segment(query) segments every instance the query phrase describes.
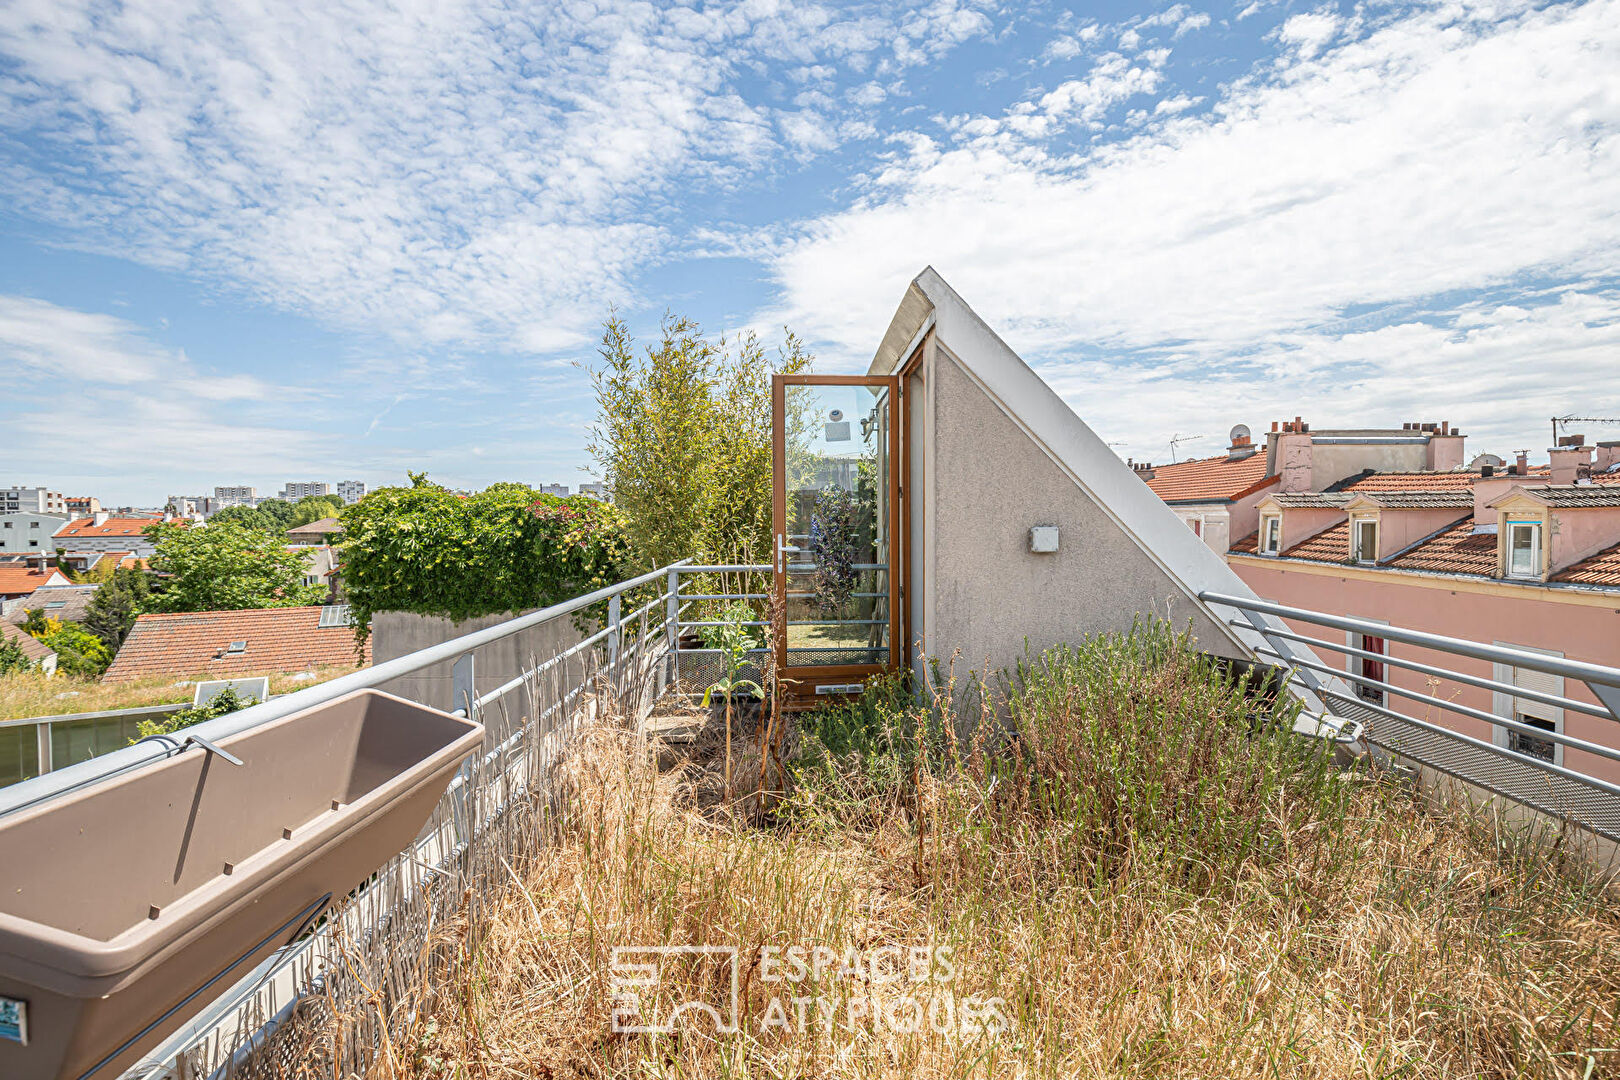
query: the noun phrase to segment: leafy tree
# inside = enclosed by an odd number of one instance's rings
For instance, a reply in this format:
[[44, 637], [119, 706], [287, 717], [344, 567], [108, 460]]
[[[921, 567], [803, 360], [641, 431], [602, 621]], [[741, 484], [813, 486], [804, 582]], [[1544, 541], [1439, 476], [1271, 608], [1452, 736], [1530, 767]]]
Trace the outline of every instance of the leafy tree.
[[210, 526], [226, 523], [234, 523], [268, 532], [276, 532], [283, 528], [278, 519], [260, 509], [243, 505], [225, 507], [211, 516], [208, 520]]
[[630, 558], [622, 515], [614, 506], [583, 496], [556, 498], [515, 483], [499, 483], [471, 496], [451, 492], [414, 473], [411, 487], [381, 488], [342, 512], [345, 539], [340, 549], [342, 579], [357, 627], [364, 633], [375, 611], [407, 611], [460, 619], [529, 609], [565, 600], [622, 579]]
[[57, 654], [57, 671], [84, 677], [98, 677], [112, 661], [112, 654], [100, 640], [77, 623], [65, 623], [47, 617], [42, 632], [29, 632]]
[[755, 563], [768, 561], [771, 548], [771, 375], [807, 371], [813, 358], [789, 332], [773, 361], [753, 334], [711, 342], [693, 321], [666, 315], [658, 341], [638, 355], [626, 324], [615, 316], [606, 323], [600, 350], [602, 364], [592, 372], [599, 412], [588, 446], [623, 512], [640, 567], [652, 568], [686, 557]]
[[292, 521], [295, 514], [294, 504], [285, 500], [277, 499], [267, 499], [259, 502], [256, 508], [268, 521], [268, 528], [278, 531], [283, 531], [292, 526]]
[[8, 638], [0, 640], [0, 676], [16, 673], [23, 673], [31, 669], [32, 663], [17, 642]]
[[149, 603], [152, 610], [166, 612], [244, 609], [319, 604], [326, 593], [322, 585], [304, 586], [305, 555], [285, 548], [281, 538], [231, 522], [196, 527], [158, 522], [143, 531], [157, 548], [149, 564], [157, 576]]
[[24, 631], [37, 638], [42, 638], [44, 634], [49, 633], [49, 620], [43, 609], [35, 608], [27, 611], [21, 626]]
[[151, 592], [148, 572], [132, 568], [117, 568], [101, 586], [89, 602], [83, 624], [85, 629], [96, 636], [113, 654], [117, 652], [149, 598]]
[[338, 517], [345, 507], [342, 499], [336, 496], [306, 496], [293, 505], [293, 513], [288, 528], [293, 528], [308, 524], [329, 517]]

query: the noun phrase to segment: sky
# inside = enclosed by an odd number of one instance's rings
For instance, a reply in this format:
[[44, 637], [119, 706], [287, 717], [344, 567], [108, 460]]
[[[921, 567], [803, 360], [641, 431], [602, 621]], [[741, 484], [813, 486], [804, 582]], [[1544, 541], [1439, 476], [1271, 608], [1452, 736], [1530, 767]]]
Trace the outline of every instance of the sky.
[[[5, 0], [0, 13], [0, 479], [140, 505], [246, 482], [269, 495], [292, 478], [400, 483], [409, 468], [456, 487], [589, 480], [590, 370], [603, 320], [616, 311], [644, 339], [667, 311], [697, 318], [713, 334], [801, 335], [826, 373], [864, 371], [909, 280], [930, 264], [1123, 456], [1156, 461], [1221, 453], [1229, 427], [1303, 415], [1320, 429], [1448, 419], [1470, 436], [1469, 452], [1544, 451], [1552, 415], [1620, 417], [1620, 0], [1567, 4], [1492, 2], [1084, 4], [727, 2], [698, 3], [229, 0]], [[1620, 427], [1589, 426], [1589, 439], [1620, 438]]]

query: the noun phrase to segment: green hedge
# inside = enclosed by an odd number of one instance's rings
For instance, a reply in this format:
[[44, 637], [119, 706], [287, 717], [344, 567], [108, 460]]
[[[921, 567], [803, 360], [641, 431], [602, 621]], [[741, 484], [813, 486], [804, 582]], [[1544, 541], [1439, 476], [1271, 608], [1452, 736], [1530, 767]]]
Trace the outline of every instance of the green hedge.
[[612, 505], [583, 496], [557, 498], [514, 483], [497, 484], [470, 496], [452, 492], [413, 475], [414, 487], [376, 490], [342, 512], [344, 538], [340, 548], [342, 583], [361, 634], [368, 632], [374, 612], [399, 611], [461, 619], [526, 610], [559, 602], [628, 577], [632, 561], [622, 516]]

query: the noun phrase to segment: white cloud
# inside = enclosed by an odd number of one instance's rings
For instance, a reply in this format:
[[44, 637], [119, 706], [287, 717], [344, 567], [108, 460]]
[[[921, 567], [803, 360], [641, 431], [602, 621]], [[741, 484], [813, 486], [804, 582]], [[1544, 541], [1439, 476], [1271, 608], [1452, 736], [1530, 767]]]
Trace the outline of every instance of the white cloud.
[[[1095, 416], [1090, 394], [1106, 392], [1109, 412], [1126, 410], [1116, 386], [1155, 387], [1140, 415], [1172, 415], [1177, 394], [1208, 412], [1227, 402], [1307, 393], [1253, 359], [1281, 347], [1351, 362], [1339, 345], [1355, 341], [1370, 372], [1383, 377], [1420, 354], [1376, 351], [1346, 315], [1382, 307], [1434, 309], [1436, 326], [1455, 316], [1455, 296], [1530, 283], [1573, 283], [1589, 305], [1620, 305], [1620, 84], [1620, 3], [1599, 0], [1508, 15], [1453, 7], [1390, 19], [1309, 57], [1300, 51], [1222, 89], [1206, 111], [1161, 117], [1135, 137], [1070, 151], [1037, 125], [957, 118], [958, 144], [942, 148], [918, 133], [848, 209], [807, 222], [773, 263], [783, 302], [758, 321], [787, 322], [851, 364], [869, 354], [906, 282], [924, 263], [936, 266], [1013, 345], [1054, 373], [1080, 372], [1084, 381], [1067, 383], [1082, 415]], [[1520, 349], [1516, 367], [1471, 367], [1486, 333], [1471, 348], [1435, 348], [1429, 382], [1384, 378], [1383, 407], [1405, 413], [1420, 389], [1436, 407], [1466, 397], [1478, 414], [1514, 411], [1520, 426], [1539, 425], [1561, 387], [1615, 387], [1613, 357], [1591, 348], [1612, 334], [1612, 319], [1593, 329], [1578, 321], [1558, 324], [1568, 347], [1502, 326], [1492, 339]], [[1514, 390], [1530, 370], [1544, 372], [1547, 389], [1533, 405]], [[1333, 413], [1334, 379], [1323, 379], [1318, 417]], [[1433, 343], [1445, 334], [1408, 330], [1412, 340]], [[1506, 392], [1509, 404], [1483, 405]], [[1068, 91], [1083, 113], [1085, 95]]]
[[93, 0], [36, 0], [0, 6], [0, 133], [28, 140], [35, 151], [0, 166], [0, 188], [14, 209], [68, 229], [71, 243], [232, 284], [258, 299], [344, 327], [391, 332], [407, 343], [471, 343], [545, 352], [587, 340], [607, 300], [635, 301], [638, 271], [666, 256], [674, 240], [670, 203], [690, 191], [724, 191], [777, 166], [780, 149], [821, 153], [864, 128], [828, 125], [810, 113], [776, 113], [775, 85], [825, 82], [834, 74], [928, 62], [989, 28], [986, 16], [968, 3], [932, 0], [916, 11], [760, 0], [666, 9], [626, 0], [595, 5], [542, 4], [515, 11], [466, 0], [398, 5], [379, 0], [229, 5], [222, 9], [198, 0], [112, 5]]
[[1309, 58], [1314, 56], [1337, 35], [1342, 24], [1339, 16], [1331, 10], [1324, 10], [1291, 16], [1277, 30], [1277, 37], [1286, 44], [1297, 48], [1303, 57]]

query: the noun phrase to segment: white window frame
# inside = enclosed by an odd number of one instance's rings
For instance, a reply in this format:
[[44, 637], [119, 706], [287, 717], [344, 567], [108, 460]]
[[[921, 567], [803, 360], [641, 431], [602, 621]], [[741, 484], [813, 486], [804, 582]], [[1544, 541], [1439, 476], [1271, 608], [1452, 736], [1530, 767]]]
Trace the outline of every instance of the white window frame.
[[[1353, 560], [1359, 564], [1371, 564], [1377, 561], [1379, 523], [1376, 517], [1352, 518], [1351, 541], [1351, 553]], [[1364, 526], [1372, 526], [1372, 551], [1369, 553], [1363, 550], [1362, 539], [1362, 531]]]
[[[1562, 708], [1523, 698], [1498, 690], [1492, 690], [1492, 710], [1497, 716], [1518, 720], [1526, 716], [1553, 723], [1552, 731], [1561, 736], [1565, 731], [1565, 712]], [[1518, 677], [1521, 670], [1539, 680], [1536, 689], [1557, 696], [1564, 696], [1564, 678], [1500, 663], [1493, 663], [1493, 680], [1515, 686], [1523, 685]], [[1564, 658], [1564, 653], [1511, 642], [1495, 641], [1496, 645], [1544, 655], [1551, 658]], [[1493, 742], [1500, 747], [1511, 748], [1513, 738], [1517, 733], [1499, 726], [1493, 726]], [[1564, 745], [1553, 741], [1552, 764], [1562, 766], [1564, 762]]]
[[[1360, 700], [1368, 700], [1375, 704], [1389, 707], [1388, 692], [1380, 689], [1373, 689], [1379, 696], [1375, 698], [1369, 698], [1363, 695], [1364, 684], [1351, 679], [1347, 679], [1352, 695]], [[1366, 658], [1352, 654], [1345, 654], [1345, 669], [1349, 675], [1361, 675], [1360, 665]], [[1357, 631], [1345, 631], [1346, 643], [1348, 647], [1365, 650], [1363, 637], [1380, 635], [1367, 635]], [[1391, 650], [1391, 645], [1388, 638], [1381, 638], [1384, 642], [1384, 682], [1393, 684], [1392, 669], [1387, 660]], [[1363, 621], [1383, 626], [1390, 625], [1389, 621], [1358, 616]]]
[[[1537, 579], [1541, 576], [1543, 523], [1539, 521], [1507, 521], [1506, 526], [1505, 559], [1506, 577], [1521, 579]], [[1532, 540], [1530, 551], [1532, 566], [1530, 572], [1519, 572], [1514, 569], [1514, 538], [1516, 531], [1521, 529], [1529, 529]]]
[[[1275, 556], [1280, 554], [1282, 539], [1282, 526], [1280, 514], [1267, 514], [1260, 517], [1260, 539], [1259, 550], [1261, 554]], [[1270, 529], [1274, 523], [1276, 530], [1276, 546], [1272, 547], [1269, 543], [1271, 539]]]

